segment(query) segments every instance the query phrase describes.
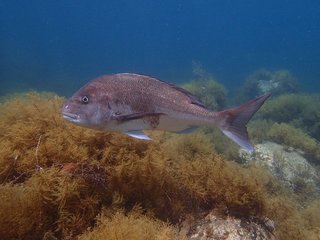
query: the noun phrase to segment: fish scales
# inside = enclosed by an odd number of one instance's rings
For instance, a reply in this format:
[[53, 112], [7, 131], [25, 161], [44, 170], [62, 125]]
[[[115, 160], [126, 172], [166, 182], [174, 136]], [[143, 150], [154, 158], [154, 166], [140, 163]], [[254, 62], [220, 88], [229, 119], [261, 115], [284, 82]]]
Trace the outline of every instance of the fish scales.
[[81, 88], [67, 101], [63, 107], [62, 112], [65, 119], [75, 124], [86, 127], [107, 131], [114, 131], [123, 132], [133, 137], [146, 140], [151, 139], [142, 132], [144, 130], [161, 130], [177, 132], [188, 132], [196, 127], [204, 125], [215, 125], [219, 127], [226, 136], [230, 138], [248, 151], [255, 150], [249, 141], [246, 126], [247, 123], [253, 115], [271, 94], [267, 94], [250, 101], [235, 108], [228, 109], [220, 112], [215, 112], [207, 108], [192, 94], [181, 88], [149, 76], [130, 73], [119, 73], [96, 78]]
[[115, 75], [102, 76], [98, 81], [102, 90], [104, 88], [105, 92], [109, 91], [114, 94], [115, 99], [123, 99], [123, 103], [126, 104], [131, 105], [134, 110], [139, 111], [145, 111], [147, 112], [152, 111], [157, 112], [163, 110], [181, 112], [185, 113], [192, 112], [192, 114], [200, 113], [200, 111], [190, 106], [192, 99], [184, 93], [164, 82], [151, 77], [134, 74], [117, 74]]

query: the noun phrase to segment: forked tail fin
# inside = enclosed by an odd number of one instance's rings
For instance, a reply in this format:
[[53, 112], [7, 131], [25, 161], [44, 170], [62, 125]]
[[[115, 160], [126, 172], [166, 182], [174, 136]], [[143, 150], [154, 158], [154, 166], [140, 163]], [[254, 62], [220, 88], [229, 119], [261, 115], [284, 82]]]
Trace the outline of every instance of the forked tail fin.
[[254, 146], [250, 143], [247, 130], [246, 125], [255, 113], [271, 95], [271, 93], [264, 95], [257, 98], [241, 105], [238, 107], [219, 112], [219, 115], [223, 118], [222, 124], [219, 126], [223, 133], [246, 150], [250, 152], [254, 151]]

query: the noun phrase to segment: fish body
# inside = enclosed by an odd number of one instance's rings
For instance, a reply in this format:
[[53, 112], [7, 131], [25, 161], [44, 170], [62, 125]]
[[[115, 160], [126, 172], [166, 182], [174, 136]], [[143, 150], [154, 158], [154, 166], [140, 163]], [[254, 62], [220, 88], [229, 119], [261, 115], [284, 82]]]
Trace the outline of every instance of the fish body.
[[121, 73], [117, 74], [107, 75], [95, 79], [88, 83], [77, 91], [65, 104], [62, 109], [63, 117], [67, 120], [75, 124], [86, 127], [106, 131], [112, 131], [123, 132], [133, 137], [144, 139], [151, 139], [142, 132], [144, 130], [161, 130], [181, 133], [190, 131], [198, 126], [209, 125], [217, 125], [225, 134], [244, 148], [249, 151], [253, 151], [253, 147], [249, 141], [246, 128], [246, 124], [253, 115], [270, 95], [270, 94], [262, 96], [238, 107], [220, 112], [215, 112], [206, 108], [195, 96], [181, 88], [154, 78], [143, 75], [128, 73]]

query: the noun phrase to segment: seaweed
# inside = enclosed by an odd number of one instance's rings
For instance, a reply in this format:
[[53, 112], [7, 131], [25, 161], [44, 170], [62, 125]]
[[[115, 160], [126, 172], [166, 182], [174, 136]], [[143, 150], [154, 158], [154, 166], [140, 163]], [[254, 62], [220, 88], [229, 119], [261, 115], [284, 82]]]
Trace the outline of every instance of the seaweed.
[[230, 139], [225, 136], [219, 128], [215, 127], [202, 127], [201, 131], [210, 141], [213, 145], [213, 149], [218, 153], [223, 155], [226, 159], [237, 161], [240, 161], [239, 152], [239, 146]]
[[[107, 197], [100, 194], [93, 185], [89, 185], [83, 178], [73, 178], [67, 175], [60, 173], [60, 169], [55, 168], [40, 171], [34, 174], [22, 185], [16, 185], [9, 184], [1, 185], [0, 191], [1, 195], [0, 204], [0, 220], [1, 224], [0, 235], [4, 236], [8, 239], [18, 238], [29, 239], [42, 239], [42, 236], [51, 232], [57, 237], [66, 239], [77, 235], [92, 224], [99, 211], [101, 202]], [[11, 226], [17, 226], [16, 228]]]
[[266, 140], [271, 140], [281, 144], [284, 144], [293, 148], [302, 150], [309, 160], [313, 160], [316, 164], [320, 158], [319, 145], [320, 128], [319, 121], [320, 114], [319, 95], [287, 94], [286, 94], [274, 98], [267, 102], [266, 103], [257, 114], [254, 120], [250, 122], [248, 127], [250, 135], [254, 141], [259, 142]]
[[44, 205], [47, 210], [50, 208], [51, 216], [55, 216], [54, 220], [51, 224], [51, 229], [47, 230], [52, 230], [58, 234], [58, 237], [69, 238], [79, 234], [93, 223], [94, 219], [100, 210], [101, 203], [104, 201], [110, 201], [110, 194], [107, 200], [108, 193], [104, 196], [99, 188], [81, 177], [75, 177], [61, 173], [59, 169], [55, 168], [50, 168], [49, 170], [40, 172], [35, 174], [28, 180], [26, 184], [32, 186], [37, 189]]
[[[297, 223], [302, 224], [298, 230], [305, 233], [299, 235], [292, 231], [297, 236], [304, 236], [308, 233], [315, 234], [319, 224], [312, 221], [312, 227], [304, 232], [306, 222], [296, 206], [282, 196], [280, 190], [276, 201], [271, 200], [270, 182], [274, 181], [267, 172], [253, 165], [244, 167], [237, 163], [228, 160], [214, 150], [216, 143], [201, 131], [191, 135], [177, 135], [152, 132], [153, 141], [139, 141], [120, 134], [99, 132], [74, 126], [64, 121], [60, 115], [60, 110], [64, 99], [53, 94], [32, 92], [10, 98], [1, 104], [0, 129], [0, 235], [5, 239], [73, 239], [79, 237], [83, 239], [93, 239], [106, 236], [121, 239], [125, 238], [138, 239], [155, 237], [154, 233], [159, 232], [158, 239], [170, 239], [183, 238], [179, 232], [178, 224], [190, 215], [195, 217], [213, 209], [222, 214], [245, 218], [256, 216], [273, 218], [279, 226], [276, 235], [286, 240], [285, 232], [295, 228]], [[286, 208], [293, 209], [293, 221], [285, 220], [288, 215]]]
[[44, 212], [43, 204], [36, 188], [9, 184], [4, 184], [0, 186], [0, 234], [3, 239], [36, 239], [40, 236], [43, 236], [49, 227], [50, 222], [50, 215]]
[[260, 119], [256, 119], [254, 120], [249, 122], [248, 127], [248, 132], [251, 140], [256, 143], [260, 143], [267, 139], [269, 139], [268, 134], [268, 133], [274, 122], [270, 120]]
[[163, 145], [170, 157], [176, 160], [190, 160], [190, 161], [202, 156], [207, 156], [213, 152], [214, 146], [212, 141], [199, 131], [193, 134], [187, 135], [180, 135], [172, 137], [166, 140]]
[[63, 120], [60, 114], [60, 110], [64, 99], [52, 94], [31, 92], [12, 99], [6, 102], [1, 105], [0, 127], [0, 137], [2, 140], [0, 143], [1, 154], [0, 171], [0, 179], [7, 182], [12, 180], [19, 181], [23, 181], [23, 177], [30, 176], [37, 170], [47, 168], [56, 165], [61, 165], [72, 162], [91, 162], [99, 159], [100, 149], [105, 147], [112, 134], [100, 134], [89, 130], [76, 127], [69, 124]]
[[78, 240], [93, 240], [97, 239], [124, 240], [130, 239], [134, 240], [147, 239], [163, 240], [176, 239], [183, 239], [182, 237], [178, 237], [178, 233], [177, 229], [167, 223], [158, 220], [150, 215], [144, 214], [142, 209], [137, 206], [127, 213], [122, 209], [118, 209], [112, 213], [108, 210], [101, 213], [98, 218], [96, 226], [92, 229], [79, 236]]
[[315, 228], [317, 228], [319, 235], [320, 231], [319, 225], [320, 219], [319, 211], [320, 205], [320, 200], [318, 199], [310, 203], [302, 212], [302, 216], [305, 220], [307, 222], [306, 226], [308, 226], [308, 229], [311, 230]]
[[302, 219], [297, 210], [298, 207], [290, 198], [281, 196], [275, 196], [269, 199], [268, 206], [269, 218], [275, 220], [277, 224], [276, 230], [275, 232], [276, 236], [280, 239], [291, 239], [295, 240], [302, 239], [309, 239], [309, 233], [300, 227], [305, 225], [303, 218]]
[[206, 72], [203, 68], [201, 64], [197, 62], [193, 62], [193, 72], [196, 79], [182, 85], [183, 88], [189, 91], [201, 100], [204, 104], [208, 108], [215, 111], [223, 109], [226, 105], [227, 101], [227, 91], [225, 87], [220, 83], [214, 79], [212, 75]]
[[320, 120], [319, 122], [320, 114], [320, 99], [319, 95], [290, 94], [286, 94], [274, 98], [266, 102], [263, 107], [257, 114], [257, 118], [271, 121], [279, 123], [287, 123], [293, 126], [301, 129], [313, 137], [319, 140], [320, 138]]
[[267, 135], [269, 138], [276, 142], [290, 146], [296, 149], [300, 149], [305, 152], [303, 153], [310, 157], [310, 159], [315, 159], [317, 163], [320, 159], [320, 146], [319, 142], [315, 139], [309, 136], [300, 129], [294, 127], [288, 124], [284, 123], [278, 124], [279, 123], [274, 123], [268, 132]]

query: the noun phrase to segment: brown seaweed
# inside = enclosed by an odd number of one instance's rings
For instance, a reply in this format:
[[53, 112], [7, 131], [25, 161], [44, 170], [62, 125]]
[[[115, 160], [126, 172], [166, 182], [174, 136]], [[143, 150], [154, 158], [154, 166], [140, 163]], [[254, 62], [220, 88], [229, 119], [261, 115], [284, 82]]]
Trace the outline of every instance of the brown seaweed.
[[319, 224], [315, 204], [310, 211], [301, 211], [296, 203], [282, 191], [270, 191], [270, 184], [274, 180], [263, 170], [254, 166], [244, 167], [216, 153], [210, 140], [201, 132], [191, 135], [179, 135], [160, 133], [151, 133], [155, 141], [148, 142], [136, 140], [119, 134], [99, 132], [74, 126], [64, 121], [60, 115], [60, 109], [64, 99], [53, 94], [33, 92], [9, 98], [0, 105], [0, 228], [0, 235], [5, 239], [73, 239], [77, 237], [84, 239], [92, 239], [108, 236], [118, 239], [136, 239], [147, 238], [154, 239], [154, 233], [159, 231], [158, 239], [168, 239], [185, 238], [178, 231], [178, 224], [189, 215], [195, 218], [200, 214], [213, 209], [221, 213], [243, 218], [266, 216], [276, 221], [277, 226], [275, 234], [280, 239], [305, 239], [318, 234]]

